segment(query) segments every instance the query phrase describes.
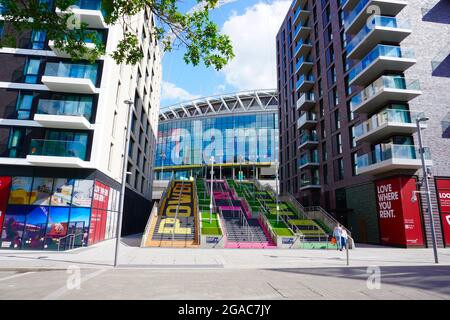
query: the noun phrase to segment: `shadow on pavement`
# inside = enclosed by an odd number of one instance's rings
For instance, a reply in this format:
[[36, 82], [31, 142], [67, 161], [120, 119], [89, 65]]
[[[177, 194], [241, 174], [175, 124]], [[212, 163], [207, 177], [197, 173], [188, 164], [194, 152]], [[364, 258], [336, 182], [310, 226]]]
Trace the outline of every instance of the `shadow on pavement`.
[[[450, 296], [450, 266], [389, 266], [385, 267], [380, 267], [381, 273], [381, 285], [386, 284], [394, 285], [432, 291], [441, 294]], [[276, 272], [293, 273], [297, 274], [350, 279], [366, 281], [371, 274], [366, 267], [343, 267], [341, 268], [315, 268], [307, 269], [303, 268], [269, 269], [265, 269]]]

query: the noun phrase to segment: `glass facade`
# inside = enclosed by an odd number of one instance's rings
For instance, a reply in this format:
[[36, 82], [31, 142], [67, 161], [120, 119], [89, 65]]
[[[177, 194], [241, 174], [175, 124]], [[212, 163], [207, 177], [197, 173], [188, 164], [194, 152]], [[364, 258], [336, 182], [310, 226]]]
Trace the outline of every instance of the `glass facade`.
[[119, 204], [119, 191], [112, 188], [98, 181], [94, 180], [59, 178], [13, 176], [15, 177], [0, 177], [0, 211], [5, 212], [0, 221], [0, 249], [63, 250], [76, 247], [85, 246], [115, 237]]
[[[194, 166], [198, 167], [211, 162], [211, 156], [214, 156], [215, 164], [230, 165], [244, 163], [274, 163], [278, 156], [278, 117], [275, 112], [262, 112], [254, 114], [235, 114], [231, 116], [222, 116], [163, 121], [159, 125], [158, 139], [155, 166], [159, 168], [170, 167], [175, 170], [181, 170], [186, 166]], [[171, 172], [166, 172], [163, 178], [170, 178]]]

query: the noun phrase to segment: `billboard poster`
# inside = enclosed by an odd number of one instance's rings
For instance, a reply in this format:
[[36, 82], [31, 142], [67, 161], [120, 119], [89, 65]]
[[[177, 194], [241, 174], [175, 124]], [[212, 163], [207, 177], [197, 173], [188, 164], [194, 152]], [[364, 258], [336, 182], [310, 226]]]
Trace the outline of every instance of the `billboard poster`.
[[380, 180], [376, 181], [376, 192], [381, 243], [386, 245], [405, 246], [423, 246], [424, 242], [419, 203], [411, 201], [412, 195], [416, 188], [416, 180], [411, 177], [399, 177]]
[[76, 207], [91, 207], [92, 198], [94, 185], [94, 181], [92, 180], [75, 180], [74, 183], [73, 195], [72, 200], [72, 205]]
[[89, 245], [94, 244], [98, 241], [97, 240], [96, 232], [98, 228], [99, 222], [99, 210], [97, 209], [92, 209], [90, 224], [89, 233]]
[[95, 181], [94, 190], [93, 200], [92, 207], [95, 208], [100, 209], [107, 210], [109, 198], [110, 188], [106, 185], [98, 181]]
[[71, 204], [73, 188], [73, 179], [57, 178], [59, 179], [55, 179], [53, 191], [51, 198], [51, 205], [54, 206], [68, 206]]
[[0, 231], [3, 225], [3, 222], [6, 211], [9, 195], [9, 191], [11, 184], [11, 178], [9, 177], [0, 177]]
[[26, 205], [29, 203], [29, 200], [32, 182], [32, 177], [12, 177], [9, 199], [9, 204], [13, 204]]
[[441, 223], [443, 232], [443, 236], [445, 244], [445, 246], [450, 246], [450, 179], [436, 179], [436, 183], [437, 193], [441, 218]]
[[49, 178], [35, 177], [33, 181], [33, 185], [31, 191], [29, 203], [33, 205], [49, 206], [50, 200], [53, 184], [53, 179]]

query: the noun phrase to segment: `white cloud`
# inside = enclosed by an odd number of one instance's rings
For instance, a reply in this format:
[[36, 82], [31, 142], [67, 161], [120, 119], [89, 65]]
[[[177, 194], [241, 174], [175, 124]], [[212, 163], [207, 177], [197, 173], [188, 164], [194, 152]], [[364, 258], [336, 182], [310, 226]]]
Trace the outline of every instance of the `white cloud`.
[[276, 79], [276, 35], [292, 2], [291, 0], [282, 0], [271, 3], [265, 3], [261, 2], [250, 7], [246, 8], [245, 12], [241, 15], [234, 14], [223, 25], [222, 32], [230, 36], [236, 57], [221, 71], [225, 76], [226, 82], [240, 90], [247, 90], [269, 88], [276, 88], [277, 84]]
[[200, 95], [195, 95], [190, 93], [186, 90], [177, 86], [176, 85], [172, 83], [167, 81], [163, 81], [162, 86], [162, 99], [165, 100], [169, 100], [174, 103], [192, 100], [197, 99], [201, 97]]

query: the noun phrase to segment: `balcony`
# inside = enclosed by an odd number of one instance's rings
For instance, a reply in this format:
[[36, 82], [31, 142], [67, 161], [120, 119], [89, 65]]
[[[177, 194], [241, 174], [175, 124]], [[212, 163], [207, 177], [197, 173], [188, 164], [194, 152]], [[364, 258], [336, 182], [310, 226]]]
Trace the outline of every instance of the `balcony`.
[[309, 133], [311, 134], [303, 134], [301, 135], [299, 140], [299, 144], [298, 148], [302, 149], [306, 149], [316, 147], [318, 144], [318, 138], [317, 134]]
[[85, 162], [87, 150], [86, 144], [80, 142], [72, 141], [50, 140], [31, 140], [30, 151], [26, 158], [29, 163], [40, 166], [62, 167], [79, 168], [85, 168], [89, 167], [88, 161]]
[[53, 128], [75, 129], [84, 130], [91, 129], [92, 127], [89, 121], [92, 113], [92, 101], [78, 101], [56, 100], [41, 99], [38, 104], [37, 111], [33, 119], [38, 122], [44, 127]]
[[383, 74], [385, 70], [403, 72], [412, 66], [416, 63], [414, 52], [412, 49], [403, 48], [398, 46], [382, 45], [377, 45], [372, 51], [350, 70], [349, 75], [349, 85], [366, 85]]
[[305, 39], [308, 37], [311, 31], [311, 28], [302, 24], [299, 24], [295, 27], [294, 32], [294, 41], [298, 41], [300, 39], [304, 40]]
[[408, 102], [421, 94], [419, 80], [406, 79], [400, 76], [382, 76], [351, 99], [350, 106], [352, 111], [356, 113], [370, 113], [388, 104], [393, 101], [400, 102]]
[[[403, 0], [360, 0], [354, 7], [350, 7], [346, 4], [348, 8], [352, 8], [351, 11], [346, 10], [347, 14], [344, 19], [344, 27], [346, 32], [352, 34], [356, 33], [367, 23], [368, 18], [374, 13], [368, 8], [372, 6], [376, 6], [378, 11], [377, 12], [378, 14], [388, 16], [395, 16], [407, 5], [407, 1]], [[348, 2], [354, 2], [349, 0]]]
[[308, 167], [316, 167], [320, 165], [318, 157], [315, 153], [314, 155], [304, 154], [299, 160], [299, 170], [304, 169]]
[[50, 90], [54, 91], [72, 93], [91, 94], [95, 93], [96, 89], [95, 85], [97, 81], [98, 66], [95, 64], [74, 64], [59, 62], [61, 63], [47, 63], [42, 80], [42, 81]]
[[[355, 128], [356, 142], [375, 142], [396, 134], [405, 134], [410, 135], [417, 131], [416, 119], [424, 113], [415, 113], [408, 110], [396, 109], [385, 109], [385, 110], [373, 116], [368, 120], [362, 123]], [[421, 128], [426, 128], [425, 124], [421, 122]]]
[[[81, 40], [84, 44], [84, 45], [87, 50], [86, 54], [81, 57], [84, 59], [89, 59], [90, 55], [90, 51], [94, 50], [96, 48], [96, 44], [94, 43], [100, 43], [104, 44], [104, 41], [103, 36], [99, 31], [93, 30], [89, 30], [85, 35], [84, 39]], [[60, 49], [55, 46], [55, 43], [52, 39], [48, 44], [50, 48], [55, 54], [56, 56], [66, 58], [70, 58], [70, 55], [66, 52], [64, 50]]]
[[300, 130], [305, 129], [309, 129], [314, 128], [317, 124], [317, 118], [315, 114], [310, 112], [306, 112], [298, 119], [297, 124], [297, 128]]
[[300, 73], [303, 74], [308, 72], [312, 69], [314, 65], [312, 61], [311, 62], [309, 58], [305, 58], [304, 56], [300, 56], [302, 57], [297, 61], [296, 66], [296, 73]]
[[306, 55], [310, 52], [312, 48], [312, 44], [311, 43], [307, 41], [303, 41], [301, 38], [297, 43], [295, 49], [295, 58], [298, 58], [299, 56]]
[[307, 111], [314, 107], [316, 102], [314, 93], [310, 92], [307, 92], [303, 93], [299, 99], [298, 99], [296, 104], [297, 110], [303, 111]]
[[320, 189], [321, 187], [319, 179], [316, 178], [311, 180], [309, 179], [301, 180], [300, 185], [300, 189], [301, 191], [309, 189]]
[[[369, 173], [372, 174], [378, 174], [396, 170], [416, 170], [421, 168], [421, 162], [419, 150], [415, 146], [411, 145], [382, 144], [376, 146], [377, 150], [373, 150], [372, 152], [359, 156], [357, 160], [357, 174], [364, 174]], [[430, 153], [428, 148], [424, 148], [426, 163], [427, 167], [432, 165]]]
[[301, 92], [305, 92], [309, 91], [313, 88], [314, 84], [314, 77], [311, 75], [303, 75], [297, 80], [296, 85], [296, 90]]
[[347, 58], [352, 59], [361, 59], [368, 54], [375, 45], [385, 42], [392, 43], [399, 43], [404, 39], [412, 32], [410, 26], [409, 21], [397, 19], [393, 17], [379, 16], [373, 16], [370, 21], [371, 27], [370, 29], [366, 24], [359, 33], [355, 35], [346, 47], [347, 53]]
[[295, 25], [298, 23], [304, 23], [307, 19], [309, 16], [311, 12], [306, 10], [302, 10], [299, 6], [296, 11], [295, 9], [293, 21], [293, 25]]
[[[104, 20], [104, 12], [102, 8], [102, 0], [77, 0], [74, 5], [69, 8], [70, 13], [72, 11], [74, 15], [80, 19], [79, 22], [82, 23], [86, 23], [90, 28], [99, 29], [104, 29], [108, 27]], [[55, 13], [61, 14], [66, 13], [57, 8]]]

